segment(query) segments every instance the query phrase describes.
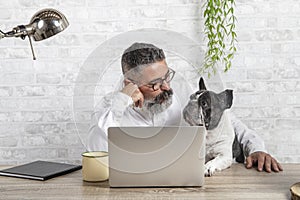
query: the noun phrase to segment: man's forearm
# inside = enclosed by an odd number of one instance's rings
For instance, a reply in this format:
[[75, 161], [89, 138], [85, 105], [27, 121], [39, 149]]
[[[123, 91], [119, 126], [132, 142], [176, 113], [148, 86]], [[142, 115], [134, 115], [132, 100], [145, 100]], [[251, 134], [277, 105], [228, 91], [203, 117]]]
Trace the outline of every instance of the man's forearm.
[[88, 150], [100, 150], [107, 151], [107, 131], [108, 127], [120, 125], [124, 112], [130, 103], [132, 103], [131, 98], [126, 95], [122, 93], [118, 92], [116, 93], [112, 93], [104, 97], [98, 105], [97, 104], [96, 111], [92, 114], [91, 125], [89, 130], [88, 143]]
[[245, 157], [249, 156], [252, 153], [257, 151], [261, 151], [266, 152], [266, 148], [265, 147], [264, 142], [261, 137], [252, 130], [250, 129], [242, 122], [234, 116], [231, 116], [232, 125], [233, 125], [236, 136], [236, 139], [240, 145], [243, 151]]

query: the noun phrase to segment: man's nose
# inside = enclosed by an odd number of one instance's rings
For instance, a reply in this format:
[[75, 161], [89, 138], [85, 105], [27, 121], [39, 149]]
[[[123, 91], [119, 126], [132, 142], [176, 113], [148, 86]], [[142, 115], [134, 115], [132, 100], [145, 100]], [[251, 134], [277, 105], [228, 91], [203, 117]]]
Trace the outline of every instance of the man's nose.
[[169, 83], [164, 80], [162, 83], [161, 87], [159, 88], [162, 90], [170, 90], [170, 86]]

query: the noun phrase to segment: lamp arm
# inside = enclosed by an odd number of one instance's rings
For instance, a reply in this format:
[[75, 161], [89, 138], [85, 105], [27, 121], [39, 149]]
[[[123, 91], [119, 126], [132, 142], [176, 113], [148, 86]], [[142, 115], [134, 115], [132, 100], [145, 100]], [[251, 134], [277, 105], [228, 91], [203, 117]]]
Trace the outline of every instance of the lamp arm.
[[20, 37], [24, 40], [27, 35], [31, 34], [35, 31], [33, 27], [30, 25], [20, 25], [16, 27], [12, 29], [13, 30], [8, 32], [6, 33], [5, 33], [0, 30], [0, 39], [1, 39], [5, 37]]
[[0, 39], [1, 39], [5, 37], [5, 33], [0, 30]]
[[16, 34], [14, 33], [16, 33], [14, 29], [13, 30], [6, 33], [5, 33], [0, 30], [0, 39], [4, 38], [5, 37], [15, 37], [13, 36], [18, 37], [14, 35]]

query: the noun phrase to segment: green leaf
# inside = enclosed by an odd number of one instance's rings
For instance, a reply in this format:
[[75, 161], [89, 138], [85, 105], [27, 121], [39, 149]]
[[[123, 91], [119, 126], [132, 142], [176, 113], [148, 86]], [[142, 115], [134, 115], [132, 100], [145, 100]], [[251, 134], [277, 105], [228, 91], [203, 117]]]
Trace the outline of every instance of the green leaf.
[[222, 33], [220, 32], [216, 33], [218, 34], [218, 38], [221, 39], [223, 39]]
[[223, 12], [221, 8], [219, 8], [215, 10], [217, 11], [217, 12], [221, 14], [223, 14]]
[[[209, 10], [205, 10], [204, 13], [203, 17], [204, 16], [205, 17], [209, 14]], [[209, 18], [206, 19], [209, 20]]]
[[227, 30], [223, 24], [219, 25], [221, 26], [226, 35], [228, 35], [228, 31]]
[[224, 72], [227, 72], [231, 67], [231, 62], [230, 61], [226, 63]]
[[220, 30], [221, 24], [218, 24], [217, 27], [216, 31], [219, 32]]
[[228, 53], [227, 59], [229, 60], [233, 57], [233, 53], [229, 54]]
[[236, 33], [234, 32], [232, 32], [232, 36], [233, 38], [237, 37]]

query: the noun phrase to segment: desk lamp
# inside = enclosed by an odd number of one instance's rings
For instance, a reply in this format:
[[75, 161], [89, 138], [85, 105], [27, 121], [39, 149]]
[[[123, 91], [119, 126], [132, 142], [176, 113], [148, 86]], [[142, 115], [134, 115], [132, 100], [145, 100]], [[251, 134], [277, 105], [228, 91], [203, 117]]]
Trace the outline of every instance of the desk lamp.
[[69, 24], [66, 18], [63, 14], [56, 10], [47, 8], [39, 11], [35, 13], [30, 22], [28, 25], [19, 25], [16, 27], [12, 29], [13, 30], [6, 33], [5, 33], [0, 30], [0, 40], [5, 37], [21, 37], [23, 40], [28, 36], [32, 53], [33, 57], [33, 60], [36, 60], [32, 44], [31, 37], [32, 36], [35, 41], [38, 41], [46, 39], [62, 31], [66, 28], [67, 28]]

